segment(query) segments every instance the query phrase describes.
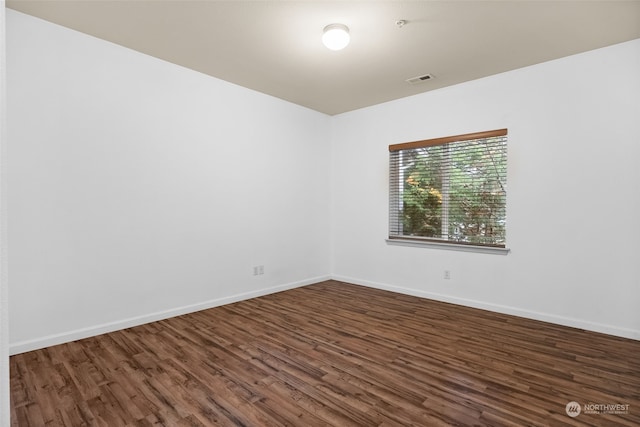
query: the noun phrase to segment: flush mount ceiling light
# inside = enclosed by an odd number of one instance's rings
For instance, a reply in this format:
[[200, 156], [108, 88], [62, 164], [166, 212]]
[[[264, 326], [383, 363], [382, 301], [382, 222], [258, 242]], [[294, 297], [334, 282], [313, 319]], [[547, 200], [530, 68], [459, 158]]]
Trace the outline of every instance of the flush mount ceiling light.
[[346, 25], [336, 23], [328, 25], [324, 28], [323, 33], [322, 39], [323, 43], [328, 49], [336, 51], [344, 48], [348, 45], [350, 40], [349, 29]]

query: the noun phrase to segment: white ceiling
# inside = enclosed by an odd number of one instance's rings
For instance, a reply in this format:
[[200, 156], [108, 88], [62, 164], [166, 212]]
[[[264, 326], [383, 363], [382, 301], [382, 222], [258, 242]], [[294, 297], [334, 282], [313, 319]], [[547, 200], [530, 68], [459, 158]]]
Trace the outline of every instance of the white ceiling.
[[[74, 29], [209, 75], [329, 114], [336, 114], [629, 40], [640, 38], [640, 1], [506, 1], [299, 1], [87, 0], [6, 0], [7, 7]], [[350, 26], [351, 44], [337, 53], [326, 49], [320, 41], [324, 26], [337, 22]], [[404, 80], [428, 73], [436, 78], [411, 86]], [[408, 22], [403, 28], [397, 28], [396, 21], [402, 19]]]

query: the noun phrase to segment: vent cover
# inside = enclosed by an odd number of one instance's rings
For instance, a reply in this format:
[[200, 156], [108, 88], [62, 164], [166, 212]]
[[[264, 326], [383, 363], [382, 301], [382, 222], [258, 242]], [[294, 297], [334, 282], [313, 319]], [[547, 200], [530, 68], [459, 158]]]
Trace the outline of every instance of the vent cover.
[[423, 75], [407, 79], [406, 82], [413, 85], [419, 84], [430, 80], [434, 79], [434, 76], [430, 74], [427, 74]]

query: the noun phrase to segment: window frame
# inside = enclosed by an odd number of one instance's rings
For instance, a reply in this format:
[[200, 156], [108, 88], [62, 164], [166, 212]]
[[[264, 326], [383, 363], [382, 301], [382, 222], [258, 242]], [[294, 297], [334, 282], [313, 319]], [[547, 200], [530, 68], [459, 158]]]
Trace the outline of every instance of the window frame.
[[[445, 146], [452, 143], [470, 141], [500, 137], [508, 137], [508, 128], [499, 129], [424, 140], [389, 145], [390, 160], [389, 183], [389, 230], [387, 243], [394, 245], [427, 247], [463, 251], [503, 254], [510, 252], [505, 243], [494, 244], [488, 243], [476, 243], [447, 240], [443, 238], [426, 237], [392, 234], [392, 224], [403, 220], [398, 216], [403, 214], [399, 209], [392, 209], [393, 205], [398, 206], [402, 203], [402, 191], [393, 190], [393, 186], [403, 185], [400, 181], [399, 169], [391, 168], [392, 153], [404, 150], [438, 146]], [[448, 222], [449, 216], [442, 218], [444, 225]], [[448, 209], [445, 200], [443, 209]]]

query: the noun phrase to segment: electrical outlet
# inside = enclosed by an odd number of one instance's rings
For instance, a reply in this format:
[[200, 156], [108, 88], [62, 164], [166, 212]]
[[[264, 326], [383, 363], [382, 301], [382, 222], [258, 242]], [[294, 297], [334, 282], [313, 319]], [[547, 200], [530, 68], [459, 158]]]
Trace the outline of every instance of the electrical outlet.
[[444, 270], [444, 273], [443, 278], [447, 280], [451, 279], [451, 272], [448, 270]]
[[260, 266], [254, 266], [253, 269], [253, 275], [255, 276], [259, 275], [263, 275], [264, 273], [264, 266], [262, 265], [258, 265]]

